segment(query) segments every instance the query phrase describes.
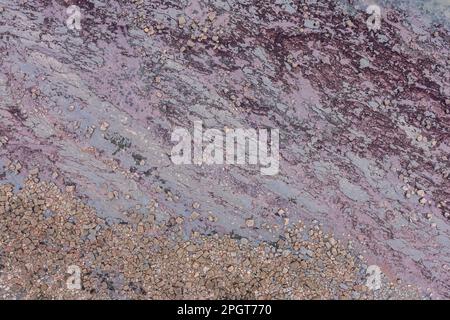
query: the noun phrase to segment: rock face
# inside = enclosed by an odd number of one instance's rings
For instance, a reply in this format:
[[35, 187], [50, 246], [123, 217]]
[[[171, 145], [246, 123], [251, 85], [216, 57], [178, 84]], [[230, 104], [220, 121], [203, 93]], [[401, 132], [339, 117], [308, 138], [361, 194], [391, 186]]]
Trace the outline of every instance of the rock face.
[[[183, 216], [187, 223], [184, 231], [231, 233], [257, 241], [277, 241], [282, 233], [276, 226], [299, 221], [322, 224], [324, 230], [343, 242], [352, 241], [356, 251], [364, 253], [370, 263], [378, 265], [391, 280], [397, 278], [416, 285], [437, 297], [450, 297], [450, 142], [449, 23], [402, 5], [382, 8], [381, 29], [369, 32], [366, 24], [367, 16], [364, 4], [330, 1], [159, 1], [75, 1], [81, 12], [81, 30], [67, 28], [66, 1], [0, 1], [0, 182], [21, 187], [27, 174], [35, 174], [80, 197], [108, 222], [129, 221], [130, 214], [148, 215], [150, 208], [158, 208], [155, 220], [177, 224], [176, 217]], [[225, 131], [229, 128], [272, 128], [280, 131], [280, 172], [273, 176], [261, 175], [259, 168], [251, 165], [175, 165], [170, 158], [172, 147], [171, 134], [178, 126], [192, 131], [194, 121], [202, 121], [205, 127]]]

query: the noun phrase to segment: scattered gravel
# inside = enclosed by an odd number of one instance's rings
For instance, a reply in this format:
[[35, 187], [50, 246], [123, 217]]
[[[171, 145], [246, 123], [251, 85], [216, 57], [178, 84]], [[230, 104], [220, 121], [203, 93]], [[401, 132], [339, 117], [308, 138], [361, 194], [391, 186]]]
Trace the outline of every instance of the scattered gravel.
[[[61, 192], [56, 185], [30, 177], [22, 190], [14, 194], [12, 185], [0, 185], [0, 240], [2, 244], [1, 256], [0, 297], [4, 299], [92, 299], [130, 298], [135, 299], [215, 299], [219, 298], [248, 299], [342, 299], [419, 298], [418, 291], [410, 287], [402, 288], [386, 281], [383, 276], [383, 290], [371, 291], [365, 286], [366, 279], [364, 262], [332, 237], [323, 233], [317, 225], [309, 230], [301, 223], [284, 228], [284, 237], [275, 243], [258, 242], [225, 234], [205, 235], [193, 230], [188, 236], [184, 231], [185, 224], [183, 217], [176, 217], [176, 225], [168, 222], [155, 223], [154, 214], [134, 215], [123, 221], [112, 222], [99, 218], [94, 210], [76, 198], [72, 192]], [[77, 265], [81, 271], [81, 290], [71, 290], [66, 287], [68, 266]], [[254, 225], [247, 220], [247, 225]]]

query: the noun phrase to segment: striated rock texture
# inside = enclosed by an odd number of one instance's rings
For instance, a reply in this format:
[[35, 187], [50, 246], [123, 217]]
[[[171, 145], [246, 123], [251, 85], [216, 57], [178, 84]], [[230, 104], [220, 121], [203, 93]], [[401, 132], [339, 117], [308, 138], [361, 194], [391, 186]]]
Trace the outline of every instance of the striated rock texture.
[[[194, 211], [198, 218], [185, 225], [185, 232], [236, 234], [257, 241], [277, 241], [283, 234], [278, 225], [295, 222], [317, 223], [344, 243], [349, 243], [372, 264], [377, 264], [388, 278], [414, 284], [433, 297], [450, 297], [450, 90], [448, 4], [436, 1], [429, 14], [427, 5], [382, 4], [381, 29], [375, 32], [367, 29], [366, 3], [355, 1], [158, 1], [43, 1], [0, 1], [0, 183], [14, 185], [17, 190], [23, 186], [25, 177], [38, 167], [40, 177], [76, 193], [81, 199], [94, 208], [99, 216], [109, 222], [130, 221], [130, 214], [146, 214], [157, 204], [156, 220], [165, 221], [176, 216], [190, 217]], [[262, 176], [258, 167], [247, 165], [174, 165], [170, 160], [172, 131], [179, 126], [192, 130], [195, 120], [202, 120], [205, 128], [276, 128], [280, 130], [280, 173], [273, 176]], [[66, 9], [72, 3], [81, 8], [81, 30], [68, 30]]]

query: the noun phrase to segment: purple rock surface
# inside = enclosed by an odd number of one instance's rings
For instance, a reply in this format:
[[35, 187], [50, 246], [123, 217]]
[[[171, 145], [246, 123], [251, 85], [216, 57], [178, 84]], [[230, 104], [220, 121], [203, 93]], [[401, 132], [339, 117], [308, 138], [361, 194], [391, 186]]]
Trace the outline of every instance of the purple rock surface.
[[[450, 298], [450, 91], [448, 3], [438, 1], [433, 6], [380, 3], [382, 10], [380, 31], [369, 31], [367, 25], [366, 2], [348, 1], [101, 1], [0, 1], [0, 153], [0, 183], [13, 183], [18, 189], [33, 168], [38, 168], [42, 178], [56, 182], [61, 187], [74, 186], [78, 195], [97, 210], [98, 214], [112, 220], [126, 220], [128, 210], [143, 211], [155, 200], [163, 213], [157, 219], [164, 220], [173, 215], [191, 215], [192, 203], [201, 203], [202, 209], [216, 216], [217, 220], [200, 219], [189, 226], [205, 232], [234, 233], [256, 240], [276, 240], [280, 235], [262, 228], [288, 218], [292, 221], [317, 222], [343, 242], [349, 242], [373, 264], [378, 265], [388, 277], [416, 285], [435, 297]], [[194, 121], [202, 121], [205, 129], [248, 128], [280, 129], [280, 162], [278, 175], [262, 175], [257, 165], [176, 165], [171, 161], [172, 133], [178, 126], [192, 131]], [[66, 6], [76, 4], [82, 12], [81, 30], [69, 30], [66, 25]], [[245, 228], [246, 218], [255, 220], [255, 228]]]

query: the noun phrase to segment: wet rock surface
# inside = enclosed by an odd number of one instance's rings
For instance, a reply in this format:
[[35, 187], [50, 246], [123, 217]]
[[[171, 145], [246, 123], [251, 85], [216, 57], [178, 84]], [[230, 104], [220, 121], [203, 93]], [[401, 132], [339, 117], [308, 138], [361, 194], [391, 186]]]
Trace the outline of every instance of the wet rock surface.
[[[0, 1], [0, 182], [5, 186], [0, 203], [2, 236], [1, 279], [6, 297], [65, 296], [67, 290], [59, 283], [60, 292], [47, 288], [65, 277], [66, 263], [81, 264], [84, 288], [73, 297], [100, 297], [203, 298], [232, 297], [268, 298], [377, 298], [400, 297], [393, 291], [363, 292], [365, 275], [364, 264], [377, 264], [390, 282], [413, 284], [427, 297], [449, 297], [450, 233], [450, 154], [449, 38], [447, 21], [402, 4], [383, 7], [381, 29], [375, 32], [367, 30], [365, 4], [328, 1], [52, 1]], [[177, 126], [191, 129], [195, 120], [201, 120], [206, 128], [278, 128], [280, 132], [280, 174], [266, 177], [255, 166], [207, 165], [176, 165], [171, 162], [171, 134]], [[329, 258], [345, 249], [304, 249], [320, 257], [302, 266], [302, 258], [285, 258], [281, 253], [257, 258], [272, 260], [266, 274], [259, 260], [230, 235], [246, 238], [249, 246], [271, 251], [286, 229], [300, 220], [311, 227], [315, 223], [345, 246], [351, 244], [353, 252], [334, 265]], [[196, 262], [202, 268], [223, 256], [211, 277], [192, 266], [199, 246], [213, 250], [209, 261]], [[82, 11], [81, 30], [69, 30], [65, 23], [67, 5], [76, 4]], [[44, 198], [52, 183], [66, 193], [58, 210]], [[29, 174], [46, 182], [39, 193], [21, 191]], [[89, 211], [70, 223], [73, 210], [67, 194], [78, 198]], [[53, 265], [38, 262], [27, 271], [29, 252], [37, 251], [45, 257], [51, 253]], [[172, 238], [170, 228], [180, 228], [184, 237], [198, 236], [188, 244]], [[252, 289], [229, 285], [250, 276], [257, 281]], [[41, 218], [47, 215], [62, 225], [54, 230]], [[179, 271], [177, 261], [186, 261], [188, 273], [173, 277]], [[103, 253], [95, 243], [118, 245]], [[318, 281], [322, 269], [335, 283]], [[156, 255], [154, 266], [146, 260], [147, 249]], [[271, 272], [277, 273], [277, 280], [267, 284]], [[131, 265], [116, 268], [128, 256]], [[367, 262], [352, 261], [361, 253]], [[313, 285], [305, 285], [310, 271]], [[288, 249], [300, 252], [291, 242]], [[166, 266], [172, 260], [177, 270]], [[286, 292], [284, 283], [295, 288]], [[202, 286], [194, 280], [203, 276]], [[148, 218], [161, 227], [155, 229]]]

